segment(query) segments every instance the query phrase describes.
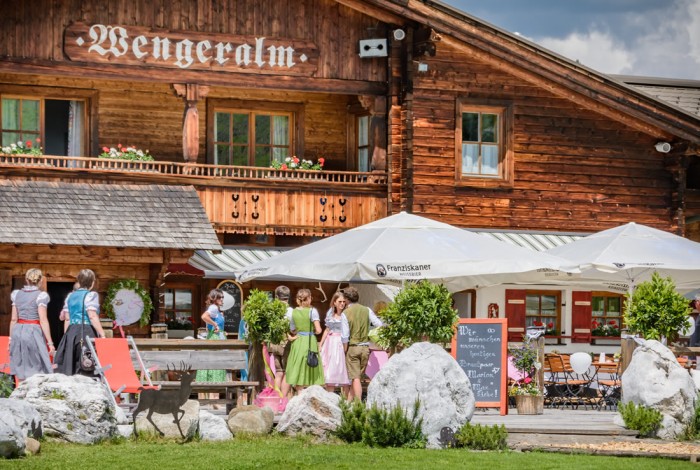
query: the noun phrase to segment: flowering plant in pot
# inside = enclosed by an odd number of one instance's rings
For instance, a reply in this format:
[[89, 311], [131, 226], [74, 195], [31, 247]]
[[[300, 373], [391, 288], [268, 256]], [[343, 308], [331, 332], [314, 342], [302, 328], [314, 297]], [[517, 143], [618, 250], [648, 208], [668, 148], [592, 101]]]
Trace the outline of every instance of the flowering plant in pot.
[[309, 160], [293, 156], [291, 157], [287, 157], [282, 161], [273, 160], [271, 164], [271, 168], [285, 170], [315, 170], [319, 171], [322, 170], [326, 160], [323, 157], [319, 158], [315, 164], [312, 160]]
[[531, 341], [526, 340], [521, 347], [514, 348], [509, 351], [512, 358], [513, 364], [520, 374], [521, 378], [515, 381], [511, 386], [509, 390], [509, 395], [515, 397], [516, 405], [519, 414], [543, 414], [544, 397], [538, 381], [538, 373], [542, 366], [539, 360], [539, 356], [537, 348]]
[[142, 150], [132, 146], [123, 146], [119, 143], [116, 148], [103, 147], [102, 152], [98, 157], [100, 158], [135, 161], [154, 161], [153, 155], [150, 155], [149, 150]]
[[36, 144], [34, 144], [31, 140], [23, 141], [18, 141], [5, 146], [0, 147], [0, 154], [12, 155], [15, 154], [26, 155], [39, 156], [43, 155], [41, 146], [40, 145], [41, 140], [39, 138], [35, 138]]

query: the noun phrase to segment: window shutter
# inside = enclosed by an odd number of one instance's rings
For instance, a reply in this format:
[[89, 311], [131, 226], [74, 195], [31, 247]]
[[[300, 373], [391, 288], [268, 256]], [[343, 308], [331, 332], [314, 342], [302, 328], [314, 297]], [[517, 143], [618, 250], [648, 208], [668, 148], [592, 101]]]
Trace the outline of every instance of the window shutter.
[[572, 294], [572, 342], [577, 343], [589, 343], [591, 339], [592, 309], [592, 292], [574, 291]]
[[526, 290], [507, 289], [505, 292], [506, 300], [505, 315], [508, 321], [508, 342], [521, 342], [525, 334], [526, 322], [525, 308], [526, 294]]

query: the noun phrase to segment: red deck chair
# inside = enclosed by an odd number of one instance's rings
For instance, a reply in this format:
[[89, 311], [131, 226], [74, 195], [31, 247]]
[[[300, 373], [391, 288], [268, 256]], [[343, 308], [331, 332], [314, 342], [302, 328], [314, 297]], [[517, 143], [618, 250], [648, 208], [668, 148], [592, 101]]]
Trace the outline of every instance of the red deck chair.
[[[88, 344], [91, 349], [96, 360], [95, 374], [98, 374], [111, 393], [113, 404], [117, 406], [116, 397], [123, 393], [136, 394], [145, 389], [159, 389], [160, 387], [151, 383], [150, 372], [158, 367], [150, 369], [145, 367], [132, 336], [125, 338], [90, 338]], [[145, 384], [140, 380], [133, 365], [130, 346], [139, 364]]]
[[0, 336], [0, 373], [6, 374], [10, 375], [10, 365], [9, 342], [9, 336]]

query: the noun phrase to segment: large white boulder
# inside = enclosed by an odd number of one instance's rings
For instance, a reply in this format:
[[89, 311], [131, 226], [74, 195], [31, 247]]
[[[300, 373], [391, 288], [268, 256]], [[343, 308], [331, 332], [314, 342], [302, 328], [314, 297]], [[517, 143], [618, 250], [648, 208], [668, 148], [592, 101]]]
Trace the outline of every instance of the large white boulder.
[[189, 400], [177, 410], [176, 415], [171, 413], [167, 414], [162, 414], [154, 412], [149, 416], [148, 410], [141, 411], [134, 419], [134, 428], [136, 434], [155, 435], [167, 438], [188, 441], [195, 437], [199, 427], [199, 421], [200, 405], [197, 400]]
[[25, 441], [26, 437], [23, 430], [18, 423], [15, 422], [14, 416], [8, 413], [0, 413], [0, 458], [12, 458], [24, 455], [25, 451]]
[[115, 412], [106, 389], [99, 381], [79, 375], [71, 376], [60, 374], [38, 374], [30, 377], [21, 383], [13, 392], [10, 397], [27, 401], [36, 409], [41, 417], [44, 436], [75, 443], [90, 444], [112, 438], [117, 432]]
[[663, 414], [663, 421], [656, 435], [663, 439], [674, 439], [681, 434], [694, 415], [694, 409], [697, 391], [695, 383], [689, 373], [679, 364], [674, 354], [665, 346], [654, 340], [649, 340], [635, 349], [630, 364], [621, 378], [623, 403], [632, 402], [656, 409]]
[[368, 387], [367, 398], [367, 406], [377, 405], [387, 410], [400, 404], [411, 416], [416, 399], [420, 400], [420, 415], [423, 419], [423, 433], [427, 436], [429, 448], [440, 448], [440, 432], [443, 427], [448, 427], [456, 431], [472, 418], [475, 408], [475, 400], [469, 379], [457, 362], [440, 346], [426, 342], [417, 343], [397, 354], [393, 355], [375, 376]]
[[340, 425], [342, 415], [339, 404], [341, 398], [334, 393], [329, 392], [319, 385], [312, 385], [290, 400], [276, 428], [278, 432], [288, 435], [307, 434], [313, 435], [322, 440], [327, 439]]

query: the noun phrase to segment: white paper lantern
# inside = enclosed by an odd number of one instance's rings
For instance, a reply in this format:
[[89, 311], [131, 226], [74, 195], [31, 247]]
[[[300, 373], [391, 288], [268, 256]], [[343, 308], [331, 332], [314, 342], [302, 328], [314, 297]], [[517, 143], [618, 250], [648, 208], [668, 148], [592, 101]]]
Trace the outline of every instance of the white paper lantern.
[[111, 303], [114, 311], [116, 324], [121, 326], [128, 325], [138, 322], [144, 310], [144, 304], [143, 300], [134, 290], [128, 289], [119, 289], [116, 293]]
[[591, 357], [588, 353], [582, 352], [575, 352], [570, 357], [570, 363], [573, 370], [578, 374], [582, 374], [586, 373], [591, 365], [592, 361]]

